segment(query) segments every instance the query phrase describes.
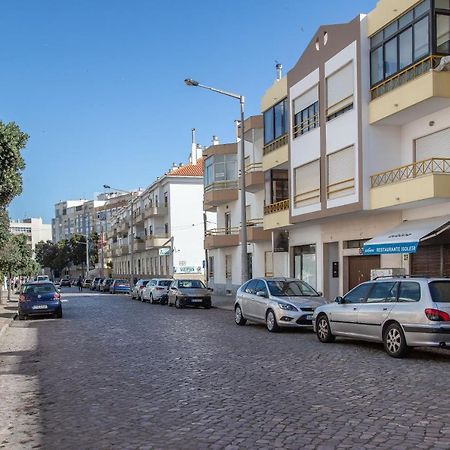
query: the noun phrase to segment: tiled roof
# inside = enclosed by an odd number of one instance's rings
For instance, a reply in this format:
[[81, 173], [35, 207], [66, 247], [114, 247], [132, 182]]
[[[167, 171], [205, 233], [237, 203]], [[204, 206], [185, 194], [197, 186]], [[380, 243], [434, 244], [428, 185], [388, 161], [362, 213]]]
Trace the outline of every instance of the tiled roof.
[[191, 164], [188, 164], [180, 167], [168, 173], [169, 176], [203, 176], [203, 158], [200, 158], [195, 165]]

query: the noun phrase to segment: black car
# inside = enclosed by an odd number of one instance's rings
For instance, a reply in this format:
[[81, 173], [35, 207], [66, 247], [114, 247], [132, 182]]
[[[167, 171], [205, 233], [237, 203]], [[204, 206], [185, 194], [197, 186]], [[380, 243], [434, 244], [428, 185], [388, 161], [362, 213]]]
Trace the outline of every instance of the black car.
[[23, 320], [28, 317], [33, 316], [38, 316], [42, 315], [47, 316], [52, 316], [56, 318], [62, 318], [62, 310], [61, 297], [59, 292], [52, 282], [32, 282], [24, 285], [19, 296], [18, 311], [19, 320]]
[[71, 287], [71, 280], [67, 278], [65, 278], [60, 280], [60, 287]]

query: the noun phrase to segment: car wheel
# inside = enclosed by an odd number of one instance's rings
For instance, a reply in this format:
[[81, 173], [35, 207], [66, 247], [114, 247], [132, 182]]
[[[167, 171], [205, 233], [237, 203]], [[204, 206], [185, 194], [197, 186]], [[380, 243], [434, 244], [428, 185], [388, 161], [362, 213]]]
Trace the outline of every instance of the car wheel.
[[24, 320], [26, 319], [25, 315], [22, 314], [18, 314], [18, 320]]
[[60, 310], [55, 314], [55, 318], [60, 319], [63, 317], [62, 309]]
[[387, 353], [391, 356], [396, 358], [400, 358], [406, 355], [408, 349], [403, 331], [398, 323], [391, 323], [386, 329], [384, 333], [383, 340], [384, 346]]
[[179, 298], [176, 298], [175, 301], [175, 306], [178, 310], [179, 309], [183, 308], [183, 306]]
[[211, 307], [211, 302], [207, 302], [204, 304], [204, 308], [206, 309], [210, 309]]
[[274, 310], [269, 310], [266, 315], [266, 326], [269, 332], [277, 332], [279, 329], [279, 327], [277, 323], [275, 315], [273, 311]]
[[172, 302], [171, 304], [170, 300], [169, 298], [167, 303], [169, 307], [172, 307]]
[[235, 322], [236, 324], [241, 326], [245, 325], [247, 321], [243, 316], [241, 308], [238, 304], [235, 308]]
[[318, 317], [316, 324], [316, 333], [319, 340], [324, 343], [329, 343], [334, 341], [335, 337], [331, 332], [329, 321], [326, 315], [324, 314], [323, 314]]
[[152, 293], [150, 296], [150, 304], [154, 304], [154, 299]]

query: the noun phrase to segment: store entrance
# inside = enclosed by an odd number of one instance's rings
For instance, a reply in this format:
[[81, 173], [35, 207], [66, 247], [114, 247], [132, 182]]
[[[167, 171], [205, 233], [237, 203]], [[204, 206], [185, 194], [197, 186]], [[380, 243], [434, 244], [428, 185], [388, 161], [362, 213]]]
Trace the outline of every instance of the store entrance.
[[380, 269], [380, 255], [372, 255], [370, 256], [352, 256], [348, 257], [348, 290], [349, 290], [361, 283], [370, 280], [370, 273], [372, 269]]

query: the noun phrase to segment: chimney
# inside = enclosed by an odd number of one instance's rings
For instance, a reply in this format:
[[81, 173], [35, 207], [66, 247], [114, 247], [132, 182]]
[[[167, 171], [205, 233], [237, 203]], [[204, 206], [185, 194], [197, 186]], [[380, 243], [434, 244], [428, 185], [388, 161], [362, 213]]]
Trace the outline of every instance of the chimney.
[[191, 148], [191, 155], [190, 160], [191, 164], [195, 165], [197, 161], [197, 153], [196, 134], [196, 130], [197, 129], [193, 128], [191, 130], [192, 135]]
[[219, 144], [219, 140], [217, 136], [213, 135], [211, 145], [217, 145]]
[[196, 147], [196, 151], [197, 161], [202, 157], [203, 151], [203, 147], [199, 144], [197, 144]]
[[282, 64], [278, 63], [276, 65], [276, 81], [280, 81], [282, 77]]

